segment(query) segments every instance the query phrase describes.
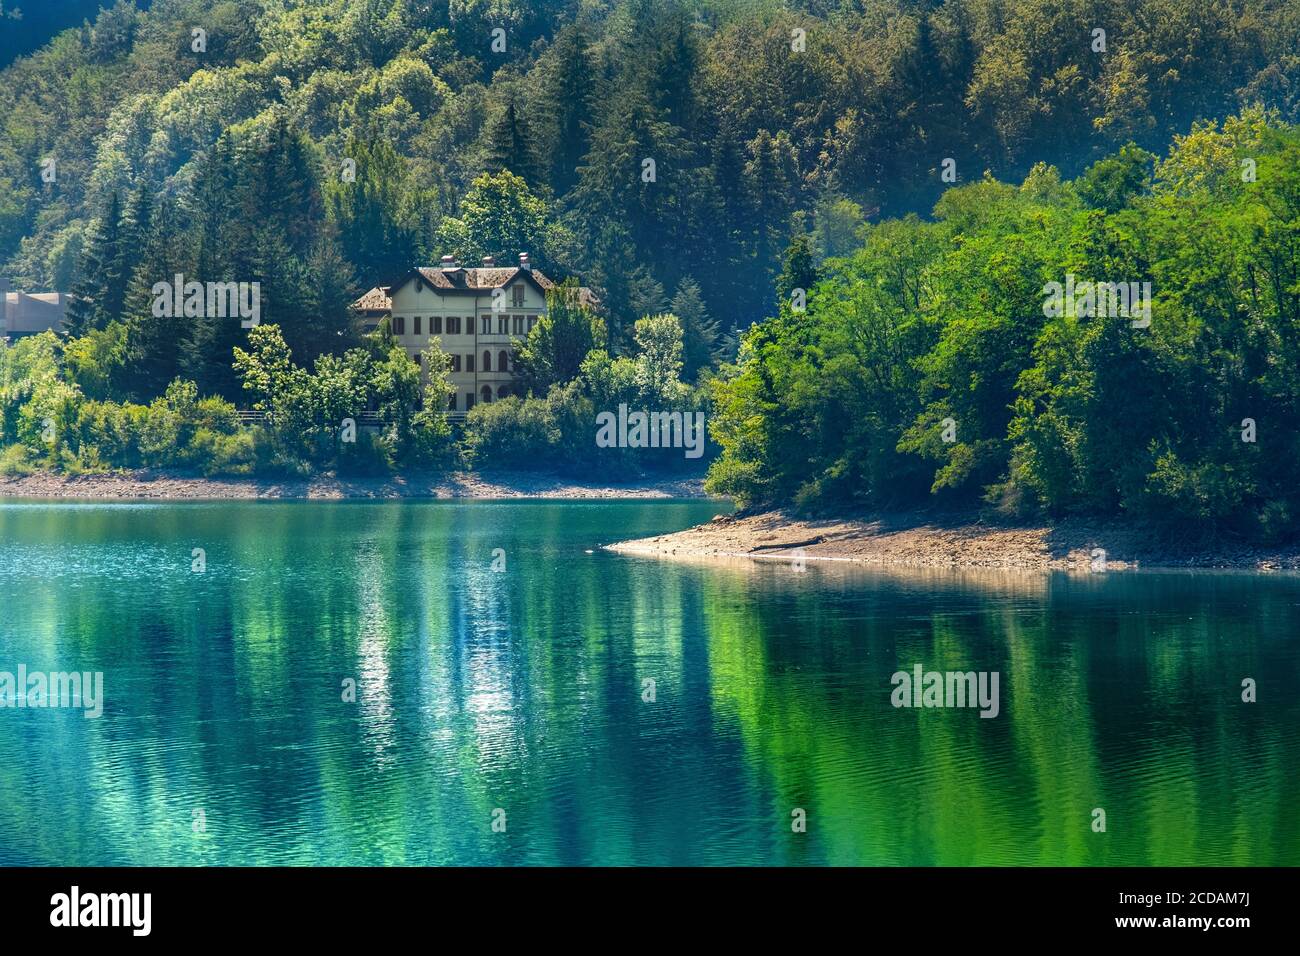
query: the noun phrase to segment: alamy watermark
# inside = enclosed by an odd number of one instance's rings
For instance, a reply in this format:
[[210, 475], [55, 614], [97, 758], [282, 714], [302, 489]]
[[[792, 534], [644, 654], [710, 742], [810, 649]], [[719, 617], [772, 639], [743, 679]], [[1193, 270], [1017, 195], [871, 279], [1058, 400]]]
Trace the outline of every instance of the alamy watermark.
[[193, 280], [186, 282], [182, 274], [176, 274], [173, 282], [162, 281], [154, 284], [151, 289], [153, 296], [152, 313], [155, 318], [239, 317], [243, 328], [252, 328], [260, 325], [260, 282], [211, 282], [203, 283]]
[[130, 928], [134, 937], [145, 937], [151, 934], [151, 893], [104, 893], [82, 892], [79, 886], [73, 885], [68, 893], [57, 893], [51, 897], [50, 926], [57, 928]]
[[1133, 328], [1147, 328], [1151, 322], [1152, 282], [1077, 282], [1074, 273], [1068, 273], [1064, 284], [1053, 281], [1043, 286], [1044, 301], [1042, 309], [1045, 317], [1072, 317], [1131, 318]]
[[29, 672], [25, 664], [18, 664], [17, 674], [0, 670], [0, 709], [51, 708], [82, 708], [86, 719], [100, 718], [103, 711], [103, 672]]
[[596, 417], [596, 446], [603, 448], [684, 448], [686, 459], [697, 459], [703, 455], [705, 435], [705, 416], [702, 411], [690, 412], [634, 411], [629, 414], [626, 403], [619, 403], [618, 412], [602, 411]]
[[971, 708], [980, 707], [980, 718], [995, 718], [1000, 712], [999, 672], [952, 672], [924, 671], [923, 664], [914, 664], [913, 672], [896, 671], [890, 679], [895, 688], [891, 694], [891, 703], [894, 708], [910, 707], [923, 708], [956, 707]]

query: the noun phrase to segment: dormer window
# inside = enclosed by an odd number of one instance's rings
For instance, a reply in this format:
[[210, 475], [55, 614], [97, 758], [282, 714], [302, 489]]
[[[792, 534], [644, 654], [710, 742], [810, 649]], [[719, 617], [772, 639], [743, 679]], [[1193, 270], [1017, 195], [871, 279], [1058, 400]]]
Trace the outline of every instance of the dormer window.
[[512, 302], [514, 307], [519, 308], [523, 307], [525, 302], [525, 289], [522, 283], [515, 285], [512, 289]]

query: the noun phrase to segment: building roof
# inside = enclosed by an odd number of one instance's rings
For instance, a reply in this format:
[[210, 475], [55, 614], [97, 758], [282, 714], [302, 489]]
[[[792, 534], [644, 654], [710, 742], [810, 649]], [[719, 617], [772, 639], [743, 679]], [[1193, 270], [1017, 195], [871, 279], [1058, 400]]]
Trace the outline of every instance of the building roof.
[[389, 287], [376, 286], [367, 292], [354, 302], [354, 308], [363, 311], [388, 312], [391, 308], [391, 300]]
[[530, 280], [544, 292], [554, 287], [555, 283], [538, 270], [515, 267], [501, 267], [445, 269], [441, 267], [419, 267], [402, 279], [394, 288], [404, 285], [412, 275], [417, 274], [436, 290], [478, 293], [506, 287], [519, 277]]
[[[391, 311], [391, 295], [394, 290], [399, 289], [413, 278], [418, 277], [436, 291], [476, 295], [508, 286], [518, 278], [531, 282], [544, 294], [557, 286], [556, 282], [538, 270], [519, 267], [489, 267], [445, 269], [441, 267], [419, 267], [412, 270], [391, 286], [376, 286], [354, 302], [354, 309], [365, 312]], [[585, 306], [594, 307], [598, 300], [590, 288], [581, 287], [580, 300]]]

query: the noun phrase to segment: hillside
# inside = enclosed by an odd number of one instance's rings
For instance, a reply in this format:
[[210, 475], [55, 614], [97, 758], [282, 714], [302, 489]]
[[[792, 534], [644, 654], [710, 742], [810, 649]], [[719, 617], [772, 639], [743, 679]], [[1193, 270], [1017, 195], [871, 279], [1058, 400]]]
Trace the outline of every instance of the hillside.
[[[662, 310], [685, 279], [693, 279], [724, 332], [768, 315], [781, 253], [799, 227], [814, 232], [819, 256], [850, 252], [856, 226], [866, 218], [928, 210], [946, 186], [982, 177], [1019, 178], [1041, 160], [1072, 176], [1127, 141], [1158, 150], [1198, 119], [1219, 118], [1257, 101], [1294, 121], [1300, 103], [1300, 9], [1284, 0], [976, 1], [965, 2], [781, 3], [759, 0], [491, 0], [312, 0], [158, 0], [146, 11], [121, 2], [0, 73], [0, 264], [17, 288], [69, 290], [94, 269], [86, 260], [99, 222], [141, 190], [178, 222], [169, 244], [194, 263], [205, 255], [200, 188], [220, 142], [236, 163], [269, 136], [300, 137], [298, 199], [276, 207], [258, 196], [259, 215], [294, 217], [271, 230], [294, 239], [336, 230], [334, 274], [350, 271], [336, 298], [448, 251], [472, 257], [489, 245], [529, 245], [537, 262], [603, 289], [617, 334], [639, 316]], [[474, 235], [476, 207], [464, 205], [474, 177], [506, 167], [526, 182], [520, 217], [499, 236]], [[361, 199], [347, 199], [335, 188], [345, 159], [357, 160]], [[43, 182], [42, 163], [52, 157], [56, 179]], [[276, 250], [308, 263], [311, 249]], [[654, 181], [643, 181], [646, 158], [655, 160]]]
[[[1294, 387], [1300, 372], [1300, 130], [1300, 5], [1282, 0], [983, 0], [850, 2], [405, 0], [159, 0], [144, 11], [122, 2], [0, 72], [0, 263], [18, 288], [72, 291], [67, 339], [41, 335], [0, 350], [0, 473], [158, 468], [221, 474], [387, 473], [461, 465], [562, 471], [609, 480], [709, 466], [709, 488], [751, 507], [858, 513], [941, 505], [1045, 522], [1079, 516], [1131, 517], [1189, 534], [1281, 543], [1300, 534], [1300, 414]], [[461, 341], [444, 352], [433, 311], [402, 316], [363, 337], [349, 305], [359, 293], [438, 260], [517, 262], [521, 252], [556, 282], [522, 338], [482, 360]], [[707, 417], [709, 446], [697, 460], [658, 445], [592, 441], [598, 416], [623, 407]], [[205, 281], [258, 288], [258, 329], [200, 307], [158, 312], [155, 286]], [[449, 375], [488, 372], [512, 377], [451, 427]]]

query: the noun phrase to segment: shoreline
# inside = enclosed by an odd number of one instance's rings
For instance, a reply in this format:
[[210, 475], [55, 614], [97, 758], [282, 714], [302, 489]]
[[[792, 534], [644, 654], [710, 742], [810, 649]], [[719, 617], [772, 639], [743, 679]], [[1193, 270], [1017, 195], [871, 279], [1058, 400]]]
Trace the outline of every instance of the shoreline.
[[339, 477], [330, 475], [307, 478], [209, 478], [163, 472], [137, 471], [70, 476], [45, 473], [0, 478], [0, 499], [140, 501], [145, 500], [189, 501], [260, 500], [545, 499], [565, 500], [705, 498], [702, 478], [589, 483], [560, 476], [518, 472], [481, 473], [460, 471], [441, 474], [376, 477]]
[[1300, 547], [1272, 548], [1242, 544], [1180, 548], [1158, 541], [1154, 535], [1133, 522], [1072, 520], [1053, 525], [990, 524], [973, 515], [891, 514], [855, 519], [806, 519], [778, 510], [753, 514], [721, 515], [705, 524], [673, 533], [606, 544], [607, 550], [629, 555], [669, 558], [720, 558], [790, 563], [797, 561], [839, 561], [874, 566], [1034, 571], [1067, 570], [1086, 573], [1154, 569], [1225, 569], [1300, 571]]

